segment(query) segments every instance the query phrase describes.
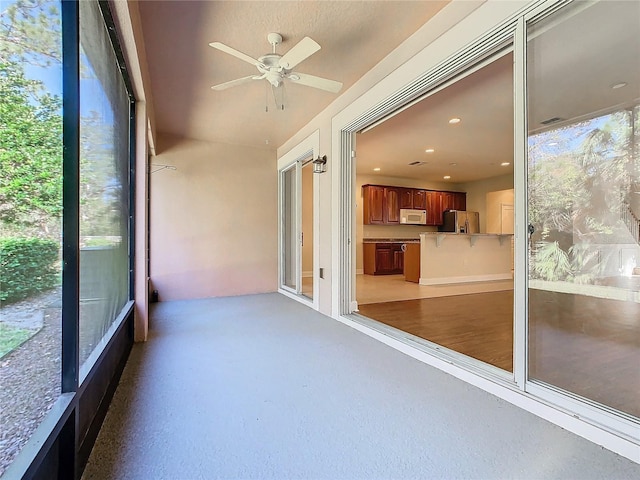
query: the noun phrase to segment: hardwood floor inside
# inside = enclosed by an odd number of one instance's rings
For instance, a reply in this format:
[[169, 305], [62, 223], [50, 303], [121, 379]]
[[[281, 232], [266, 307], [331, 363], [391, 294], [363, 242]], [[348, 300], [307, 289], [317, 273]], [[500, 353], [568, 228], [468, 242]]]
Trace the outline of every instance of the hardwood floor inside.
[[[530, 377], [547, 383], [640, 418], [640, 307], [639, 303], [530, 289]], [[359, 313], [368, 317], [510, 372], [513, 368], [513, 290], [366, 304], [359, 305]]]
[[530, 352], [529, 356], [530, 378], [540, 380], [640, 418], [640, 304], [634, 302], [599, 298], [589, 296], [530, 289], [529, 294]]
[[379, 303], [360, 305], [359, 313], [368, 317], [435, 343], [490, 364], [507, 371], [513, 371], [513, 290], [502, 291]]

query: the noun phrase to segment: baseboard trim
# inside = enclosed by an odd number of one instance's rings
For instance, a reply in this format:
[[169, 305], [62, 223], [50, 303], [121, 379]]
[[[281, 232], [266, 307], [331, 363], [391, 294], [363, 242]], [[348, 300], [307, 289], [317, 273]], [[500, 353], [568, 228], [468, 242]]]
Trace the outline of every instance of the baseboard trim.
[[511, 280], [513, 277], [511, 273], [502, 273], [498, 274], [473, 275], [461, 276], [444, 277], [430, 278], [420, 278], [419, 284], [424, 286], [448, 284], [480, 282], [504, 280]]

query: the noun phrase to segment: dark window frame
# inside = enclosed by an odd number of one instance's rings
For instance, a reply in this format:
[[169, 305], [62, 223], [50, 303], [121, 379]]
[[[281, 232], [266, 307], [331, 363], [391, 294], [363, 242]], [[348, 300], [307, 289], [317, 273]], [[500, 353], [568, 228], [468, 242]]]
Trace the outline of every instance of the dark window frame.
[[[39, 479], [76, 479], [80, 478], [133, 344], [134, 334], [134, 307], [135, 223], [135, 176], [136, 130], [135, 101], [132, 86], [108, 2], [104, 0], [97, 1], [100, 8], [120, 72], [123, 77], [129, 100], [128, 230], [129, 256], [128, 300], [114, 322], [117, 326], [84, 380], [79, 384], [79, 268], [80, 114], [80, 78], [79, 61], [80, 39], [79, 6], [76, 1], [61, 0], [63, 75], [63, 223], [62, 252], [63, 262], [61, 395], [17, 457], [4, 473], [7, 478]], [[88, 426], [81, 431], [80, 425]]]

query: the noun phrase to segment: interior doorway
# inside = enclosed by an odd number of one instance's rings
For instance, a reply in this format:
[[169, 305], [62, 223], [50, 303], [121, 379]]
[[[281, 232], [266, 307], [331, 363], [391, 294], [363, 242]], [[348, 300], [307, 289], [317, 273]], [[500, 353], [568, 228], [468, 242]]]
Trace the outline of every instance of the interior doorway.
[[506, 45], [502, 52], [482, 61], [410, 107], [356, 135], [356, 297], [359, 314], [393, 328], [429, 345], [434, 344], [484, 363], [481, 368], [497, 367], [507, 377], [513, 371], [514, 315], [513, 280], [514, 116], [513, 93], [513, 52]]

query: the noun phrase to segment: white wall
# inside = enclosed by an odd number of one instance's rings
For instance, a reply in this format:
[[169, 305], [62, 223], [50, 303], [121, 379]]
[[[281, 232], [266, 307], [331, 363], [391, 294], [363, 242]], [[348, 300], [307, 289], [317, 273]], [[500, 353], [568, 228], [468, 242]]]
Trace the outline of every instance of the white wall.
[[514, 189], [504, 189], [506, 190], [491, 191], [486, 194], [486, 229], [487, 233], [513, 233], [513, 231], [503, 232], [502, 215], [502, 205], [510, 205], [513, 210], [514, 203]]
[[151, 163], [174, 165], [176, 170], [161, 170], [151, 175], [151, 260], [150, 273], [152, 286], [159, 291], [160, 300], [186, 299], [235, 295], [277, 291], [277, 179], [276, 156], [273, 150], [183, 139], [161, 134], [159, 145], [163, 148], [161, 153], [151, 159]]
[[486, 201], [487, 193], [500, 190], [514, 189], [514, 183], [513, 174], [508, 174], [502, 176], [485, 179], [478, 181], [459, 185], [462, 190], [467, 192], [467, 210], [479, 212], [480, 226], [480, 232], [487, 232], [487, 218], [488, 214]]

